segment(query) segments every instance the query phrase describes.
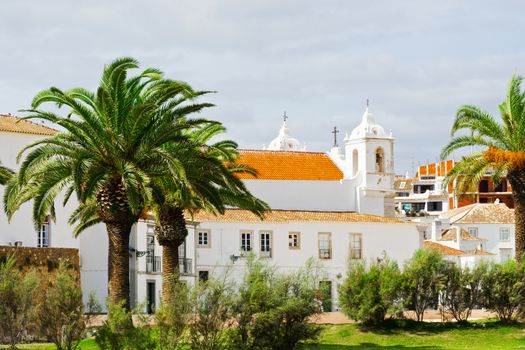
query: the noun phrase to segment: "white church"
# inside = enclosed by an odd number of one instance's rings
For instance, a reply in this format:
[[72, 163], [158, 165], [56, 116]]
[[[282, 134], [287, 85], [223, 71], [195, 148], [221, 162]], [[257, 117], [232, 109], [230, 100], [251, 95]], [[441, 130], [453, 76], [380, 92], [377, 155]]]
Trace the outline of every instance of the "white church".
[[[246, 256], [251, 253], [260, 256], [281, 271], [289, 271], [301, 268], [309, 258], [315, 259], [322, 268], [323, 282], [331, 291], [331, 310], [338, 310], [337, 287], [343, 280], [348, 265], [351, 261], [383, 259], [387, 256], [402, 265], [423, 243], [423, 236], [416, 224], [393, 218], [394, 142], [391, 132], [387, 133], [376, 121], [367, 108], [357, 126], [345, 137], [343, 151], [336, 145], [327, 152], [307, 152], [298, 140], [291, 136], [285, 119], [277, 137], [263, 150], [242, 150], [240, 162], [251, 166], [259, 172], [257, 178], [246, 175], [242, 178], [252, 193], [268, 203], [273, 208], [263, 221], [247, 211], [232, 208], [220, 217], [201, 212], [188, 221], [189, 235], [184, 245], [180, 247], [180, 269], [182, 278], [192, 283], [228, 272], [232, 279], [239, 280], [245, 271]], [[82, 285], [85, 297], [93, 290], [101, 302], [105, 300], [107, 289], [107, 238], [104, 227], [100, 225], [90, 229], [77, 238], [72, 237], [66, 218], [74, 207], [71, 203], [67, 208], [57, 208], [57, 222], [48, 222], [36, 233], [31, 222], [31, 209], [27, 204], [9, 224], [4, 215], [0, 215], [0, 245], [8, 245], [18, 241], [23, 246], [77, 247], [80, 253]], [[130, 244], [130, 269], [131, 297], [133, 305], [146, 300], [152, 311], [158, 305], [161, 285], [161, 261], [162, 251], [153, 234], [154, 221], [143, 220], [133, 228]], [[16, 170], [15, 158], [20, 149], [31, 141], [55, 134], [53, 129], [11, 116], [0, 116], [0, 162]]]

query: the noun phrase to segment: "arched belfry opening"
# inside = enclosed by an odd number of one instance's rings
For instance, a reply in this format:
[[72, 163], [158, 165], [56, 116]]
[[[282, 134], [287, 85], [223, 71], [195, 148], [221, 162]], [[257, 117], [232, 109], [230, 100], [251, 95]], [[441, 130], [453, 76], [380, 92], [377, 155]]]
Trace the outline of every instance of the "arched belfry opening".
[[379, 147], [378, 147], [375, 152], [375, 172], [378, 173], [384, 173], [385, 171], [385, 159], [384, 152], [383, 148]]

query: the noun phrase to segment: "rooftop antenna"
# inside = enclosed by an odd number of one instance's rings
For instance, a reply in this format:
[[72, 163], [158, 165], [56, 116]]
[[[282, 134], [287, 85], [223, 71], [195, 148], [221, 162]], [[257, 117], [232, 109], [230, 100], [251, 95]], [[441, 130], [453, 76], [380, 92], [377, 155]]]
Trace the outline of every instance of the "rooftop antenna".
[[334, 126], [333, 130], [334, 131], [330, 132], [334, 134], [334, 142], [333, 147], [338, 147], [337, 140], [337, 133], [339, 133], [339, 131], [336, 126]]

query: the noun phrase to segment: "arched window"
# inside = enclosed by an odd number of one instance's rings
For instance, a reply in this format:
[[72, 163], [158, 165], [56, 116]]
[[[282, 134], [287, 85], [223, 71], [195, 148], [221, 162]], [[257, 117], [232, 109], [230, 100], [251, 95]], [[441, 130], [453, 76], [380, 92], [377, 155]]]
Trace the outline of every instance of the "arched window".
[[375, 156], [375, 165], [376, 173], [384, 173], [384, 150], [380, 147], [376, 149]]
[[355, 176], [357, 173], [359, 169], [358, 168], [358, 153], [357, 149], [354, 149], [352, 153], [352, 176]]

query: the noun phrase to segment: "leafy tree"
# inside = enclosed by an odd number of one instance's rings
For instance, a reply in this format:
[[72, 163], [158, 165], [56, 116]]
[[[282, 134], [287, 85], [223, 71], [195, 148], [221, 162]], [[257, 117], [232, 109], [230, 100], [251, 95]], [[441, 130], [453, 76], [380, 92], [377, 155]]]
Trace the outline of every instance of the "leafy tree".
[[184, 340], [184, 335], [191, 317], [191, 305], [190, 301], [191, 289], [184, 283], [180, 281], [173, 285], [170, 294], [172, 298], [162, 300], [160, 308], [156, 312], [154, 316], [156, 327], [157, 345], [159, 350], [169, 350], [176, 349]]
[[397, 316], [402, 310], [402, 304], [401, 300], [402, 296], [401, 290], [402, 284], [401, 273], [396, 262], [386, 259], [380, 262], [375, 262], [367, 266], [363, 263], [352, 264], [349, 268], [348, 275], [341, 288], [339, 293], [341, 306], [344, 312], [351, 318], [367, 324], [377, 325], [383, 322], [387, 316]]
[[[521, 87], [523, 78], [519, 76], [513, 76], [508, 87], [506, 99], [499, 106], [501, 120], [497, 119], [479, 107], [468, 105], [461, 106], [458, 111], [451, 131], [453, 138], [443, 149], [440, 157], [444, 159], [456, 150], [474, 146], [481, 150], [462, 158], [447, 176], [445, 183], [456, 180], [456, 193], [474, 192], [479, 182], [486, 175], [490, 173], [495, 184], [499, 183], [505, 175], [512, 186], [512, 191], [515, 208], [516, 257], [520, 260], [525, 250], [525, 93]], [[459, 131], [466, 131], [466, 134], [456, 135]]]
[[155, 230], [159, 243], [163, 248], [163, 298], [168, 298], [172, 286], [179, 273], [179, 265], [178, 248], [184, 241], [188, 233], [186, 227], [185, 211], [194, 212], [198, 210], [204, 210], [217, 214], [223, 214], [227, 205], [250, 210], [260, 216], [269, 208], [266, 203], [259, 200], [250, 194], [241, 180], [234, 175], [241, 172], [254, 173], [251, 169], [235, 163], [238, 157], [237, 144], [229, 140], [224, 140], [213, 143], [208, 142], [213, 138], [221, 134], [226, 130], [223, 126], [215, 122], [211, 122], [197, 129], [187, 132], [188, 142], [183, 144], [173, 143], [166, 148], [169, 153], [178, 160], [184, 169], [185, 175], [184, 179], [175, 178], [171, 176], [156, 179], [154, 183], [153, 200], [153, 208], [157, 223]]
[[419, 249], [414, 254], [410, 260], [405, 264], [402, 275], [403, 279], [404, 300], [408, 308], [415, 311], [416, 317], [418, 322], [423, 322], [424, 311], [431, 306], [437, 304], [439, 292], [442, 288], [446, 266], [439, 253], [426, 249]]
[[317, 338], [320, 328], [311, 322], [311, 318], [321, 311], [320, 303], [317, 299], [319, 292], [319, 277], [317, 271], [311, 260], [301, 271], [290, 274], [277, 274], [274, 268], [268, 266], [262, 261], [250, 256], [248, 260], [248, 270], [239, 289], [239, 294], [234, 307], [235, 318], [238, 323], [231, 335], [231, 348], [238, 349], [294, 349], [299, 341]]
[[25, 335], [35, 330], [36, 326], [38, 308], [35, 299], [36, 291], [39, 281], [35, 272], [31, 271], [22, 276], [22, 274], [16, 266], [15, 258], [9, 255], [6, 260], [0, 264], [0, 336], [6, 337], [9, 341], [11, 349], [16, 349], [16, 345], [23, 340]]
[[191, 318], [188, 325], [189, 331], [189, 341], [193, 350], [218, 350], [223, 349], [227, 340], [225, 330], [232, 325], [233, 317], [232, 309], [234, 294], [231, 284], [225, 278], [221, 280], [211, 278], [206, 282], [202, 282], [193, 288], [190, 298], [191, 310]]
[[449, 264], [445, 271], [444, 283], [442, 286], [440, 301], [441, 299], [442, 309], [445, 315], [451, 315], [457, 322], [466, 323], [473, 309], [482, 305], [482, 301], [483, 297], [482, 293], [481, 284], [486, 272], [486, 264], [477, 265], [473, 270], [468, 268], [462, 269], [454, 264]]
[[55, 344], [58, 350], [66, 349], [69, 350], [78, 348], [78, 345], [84, 334], [85, 326], [83, 315], [84, 307], [82, 299], [82, 291], [78, 279], [69, 272], [64, 264], [60, 264], [56, 277], [55, 283], [47, 289], [45, 297], [40, 310], [39, 319], [42, 333]]
[[525, 261], [519, 263], [512, 259], [500, 264], [493, 264], [489, 265], [487, 270], [482, 279], [482, 289], [486, 307], [496, 313], [500, 319], [505, 322], [515, 321], [522, 311], [522, 307], [525, 303]]
[[[33, 199], [33, 221], [40, 224], [48, 214], [55, 218], [54, 201], [58, 195], [64, 193], [66, 202], [75, 193], [80, 205], [70, 218], [70, 223], [77, 223], [73, 233], [77, 235], [89, 227], [99, 223], [105, 223], [109, 242], [108, 253], [108, 291], [110, 304], [119, 304], [123, 299], [125, 308], [129, 310], [129, 237], [132, 226], [142, 214], [145, 206], [151, 199], [151, 183], [156, 177], [169, 176], [183, 180], [185, 176], [183, 168], [178, 160], [165, 149], [167, 145], [187, 142], [183, 132], [202, 124], [205, 120], [181, 118], [177, 113], [183, 104], [189, 109], [198, 110], [210, 105], [193, 103], [192, 99], [200, 94], [191, 89], [186, 83], [164, 79], [160, 70], [148, 68], [138, 75], [129, 77], [129, 71], [138, 67], [138, 62], [131, 58], [119, 58], [104, 68], [100, 84], [95, 93], [79, 87], [64, 92], [54, 86], [35, 95], [27, 118], [41, 118], [58, 126], [61, 131], [54, 136], [35, 142], [20, 152], [19, 158], [23, 158], [18, 175], [7, 187], [3, 204], [9, 217], [26, 201]], [[68, 108], [65, 117], [39, 108], [46, 103], [54, 103], [60, 108]]]

